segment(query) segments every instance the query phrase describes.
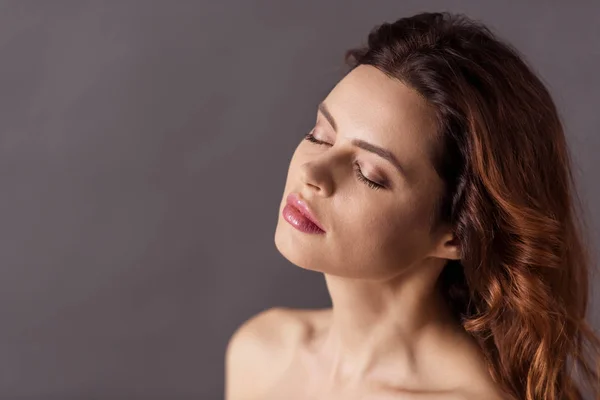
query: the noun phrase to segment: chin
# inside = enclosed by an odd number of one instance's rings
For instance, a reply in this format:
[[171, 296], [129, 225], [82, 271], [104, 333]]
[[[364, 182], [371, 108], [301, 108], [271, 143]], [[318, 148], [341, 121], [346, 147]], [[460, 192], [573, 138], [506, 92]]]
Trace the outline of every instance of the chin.
[[[326, 257], [331, 254], [321, 246], [318, 246], [324, 242], [311, 242], [305, 239], [314, 239], [310, 234], [307, 238], [305, 233], [299, 232], [285, 221], [282, 218], [279, 222], [275, 232], [274, 239], [275, 246], [281, 255], [294, 265], [308, 271], [312, 271], [334, 276], [353, 278], [363, 277], [360, 271], [351, 271], [347, 270], [343, 263], [333, 263], [335, 265], [341, 266], [343, 269], [332, 268], [332, 263], [332, 259]], [[316, 240], [323, 240], [323, 238], [317, 235]]]
[[326, 252], [316, 248], [318, 243], [311, 243], [310, 239], [315, 240], [323, 240], [322, 236], [311, 235], [298, 231], [286, 222], [283, 218], [279, 218], [274, 237], [274, 244], [279, 253], [291, 263], [303, 269], [322, 273], [327, 272], [318, 267], [328, 264], [322, 257]]

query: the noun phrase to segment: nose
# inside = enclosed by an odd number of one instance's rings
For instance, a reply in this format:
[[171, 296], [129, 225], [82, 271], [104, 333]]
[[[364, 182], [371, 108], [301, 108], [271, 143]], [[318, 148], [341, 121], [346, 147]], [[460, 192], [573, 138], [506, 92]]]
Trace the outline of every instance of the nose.
[[333, 188], [333, 182], [331, 174], [327, 167], [322, 163], [313, 160], [305, 163], [300, 167], [300, 178], [304, 184], [305, 190], [311, 191], [320, 196], [326, 197], [332, 194]]

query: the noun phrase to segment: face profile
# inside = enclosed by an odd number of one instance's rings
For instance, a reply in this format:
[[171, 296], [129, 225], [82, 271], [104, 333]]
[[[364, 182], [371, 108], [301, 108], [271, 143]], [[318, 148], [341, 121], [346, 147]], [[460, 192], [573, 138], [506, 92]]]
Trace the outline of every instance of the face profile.
[[291, 159], [281, 202], [275, 236], [276, 247], [289, 261], [303, 268], [343, 277], [383, 280], [393, 278], [399, 274], [432, 264], [438, 265], [446, 260], [459, 258], [459, 249], [447, 227], [430, 232], [431, 217], [436, 200], [444, 187], [430, 161], [436, 126], [434, 111], [416, 91], [369, 65], [361, 65], [350, 72], [337, 84], [319, 106], [314, 127], [299, 143]]
[[549, 90], [514, 47], [500, 38], [482, 23], [460, 14], [426, 12], [377, 25], [369, 33], [365, 44], [344, 51], [344, 62], [351, 69], [317, 105], [315, 125], [300, 139], [291, 157], [279, 207], [274, 239], [277, 250], [294, 265], [323, 274], [332, 307], [301, 309], [279, 306], [257, 313], [237, 330], [228, 346], [229, 376], [231, 399], [332, 398], [450, 398], [499, 400], [584, 398], [572, 368], [587, 372], [583, 378], [599, 394], [600, 339], [583, 317], [587, 311], [590, 262], [583, 234], [567, 143], [561, 119]]

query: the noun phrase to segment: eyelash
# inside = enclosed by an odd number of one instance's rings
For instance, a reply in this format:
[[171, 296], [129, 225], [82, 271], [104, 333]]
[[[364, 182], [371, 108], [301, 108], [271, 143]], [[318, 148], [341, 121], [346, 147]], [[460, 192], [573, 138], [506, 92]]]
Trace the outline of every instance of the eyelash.
[[[381, 185], [370, 180], [365, 177], [361, 172], [359, 164], [356, 161], [353, 168], [358, 179], [367, 185], [371, 188], [377, 190], [386, 188], [382, 185]], [[321, 145], [328, 145], [328, 143], [319, 140], [314, 137], [312, 132], [305, 135], [304, 139], [316, 144]]]

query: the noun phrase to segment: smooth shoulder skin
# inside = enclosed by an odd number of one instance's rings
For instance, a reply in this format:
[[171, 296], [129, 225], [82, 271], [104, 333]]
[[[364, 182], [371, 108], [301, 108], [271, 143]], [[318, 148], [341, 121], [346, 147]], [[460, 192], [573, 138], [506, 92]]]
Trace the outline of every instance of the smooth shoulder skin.
[[293, 349], [292, 342], [300, 342], [301, 326], [288, 309], [275, 307], [260, 312], [249, 319], [239, 326], [230, 339], [227, 347], [225, 361], [225, 400], [249, 400], [260, 399], [278, 377], [277, 372], [283, 372]]
[[[265, 399], [268, 392], [277, 382], [291, 362], [295, 350], [300, 346], [310, 329], [311, 314], [317, 314], [310, 310], [300, 310], [277, 307], [262, 311], [249, 319], [239, 326], [230, 339], [226, 350], [225, 371], [225, 400], [254, 400]], [[394, 400], [511, 400], [500, 396], [492, 389], [486, 393], [470, 393], [467, 387], [464, 391], [436, 395], [411, 393], [399, 391], [391, 391], [384, 396], [368, 397], [373, 400], [383, 399]]]

